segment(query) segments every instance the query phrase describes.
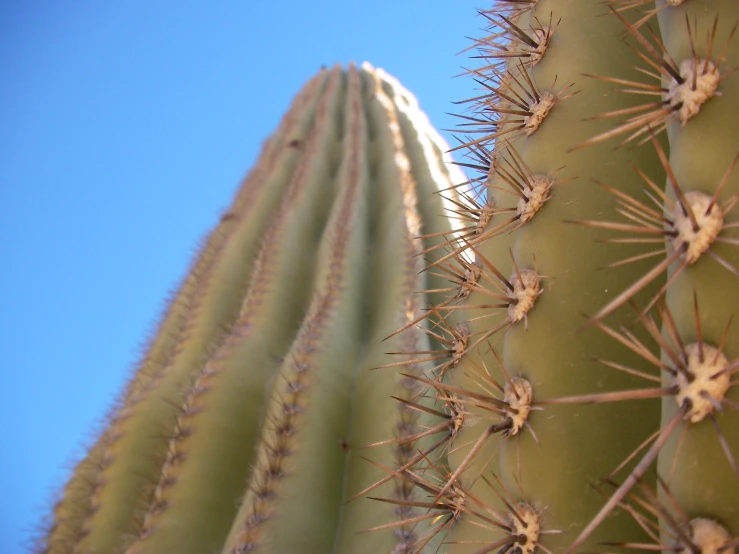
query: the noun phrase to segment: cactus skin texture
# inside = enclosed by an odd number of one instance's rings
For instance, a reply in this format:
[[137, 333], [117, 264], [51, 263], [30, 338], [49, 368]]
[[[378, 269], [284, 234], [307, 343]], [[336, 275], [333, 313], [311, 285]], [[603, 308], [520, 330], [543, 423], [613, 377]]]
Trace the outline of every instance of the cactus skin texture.
[[470, 268], [464, 294], [451, 295], [421, 319], [432, 330], [456, 331], [455, 352], [419, 381], [441, 405], [435, 419], [455, 422], [442, 455], [433, 453], [402, 472], [404, 478], [425, 493], [428, 512], [436, 515], [426, 536], [446, 553], [621, 552], [638, 549], [702, 553], [734, 553], [739, 547], [739, 390], [739, 171], [734, 168], [739, 158], [739, 37], [733, 37], [739, 17], [736, 0], [647, 1], [643, 0], [497, 0], [482, 13], [486, 33], [472, 45], [481, 66], [469, 71], [480, 89], [466, 102], [459, 127], [471, 177], [453, 216], [463, 221], [465, 229], [432, 252], [435, 271], [452, 275]]
[[[384, 470], [361, 459], [360, 447], [390, 437], [398, 429], [418, 433], [424, 413], [401, 408], [393, 397], [412, 400], [421, 385], [390, 370], [369, 371], [398, 359], [383, 352], [430, 350], [428, 337], [419, 330], [382, 342], [391, 331], [416, 318], [425, 302], [416, 290], [439, 286], [442, 281], [423, 273], [421, 232], [437, 236], [422, 243], [429, 248], [452, 232], [438, 193], [464, 178], [448, 160], [445, 145], [411, 95], [392, 77], [367, 65], [323, 70], [303, 88], [215, 229], [209, 235], [160, 324], [160, 328], [100, 438], [77, 467], [54, 511], [53, 520], [37, 551], [51, 554], [116, 553], [364, 552], [403, 551], [421, 527], [400, 525], [379, 533], [356, 534], [367, 526], [399, 519], [393, 506], [364, 499], [344, 505], [351, 496], [381, 478]], [[402, 465], [414, 451], [415, 442], [376, 447], [374, 460], [385, 466]], [[400, 481], [383, 486], [383, 494], [409, 501], [417, 493]], [[405, 373], [422, 372], [421, 363]]]

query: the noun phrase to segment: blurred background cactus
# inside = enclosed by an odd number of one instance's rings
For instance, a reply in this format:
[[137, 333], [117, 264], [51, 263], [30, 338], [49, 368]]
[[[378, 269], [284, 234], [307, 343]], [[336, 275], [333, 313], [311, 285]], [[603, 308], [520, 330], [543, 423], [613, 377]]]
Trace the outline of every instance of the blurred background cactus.
[[[408, 334], [383, 344], [382, 338], [420, 312], [422, 297], [415, 292], [426, 287], [416, 238], [423, 230], [440, 237], [451, 232], [438, 192], [461, 180], [446, 158], [447, 147], [420, 110], [414, 97], [389, 75], [366, 64], [360, 68], [323, 70], [302, 89], [217, 227], [211, 232], [162, 320], [158, 332], [105, 431], [77, 467], [54, 511], [54, 521], [38, 551], [51, 553], [116, 552], [331, 552], [357, 552], [360, 545], [368, 552], [390, 551], [414, 537], [414, 525], [395, 533], [355, 535], [367, 522], [394, 517], [392, 505], [369, 510], [344, 505], [350, 491], [365, 487], [372, 472], [362, 471], [356, 449], [393, 433], [396, 427], [415, 431], [417, 416], [396, 408], [394, 397], [412, 399], [417, 384], [393, 373], [367, 370], [388, 363], [384, 350], [428, 350], [424, 333]], [[404, 463], [405, 449], [388, 446], [383, 464]]]

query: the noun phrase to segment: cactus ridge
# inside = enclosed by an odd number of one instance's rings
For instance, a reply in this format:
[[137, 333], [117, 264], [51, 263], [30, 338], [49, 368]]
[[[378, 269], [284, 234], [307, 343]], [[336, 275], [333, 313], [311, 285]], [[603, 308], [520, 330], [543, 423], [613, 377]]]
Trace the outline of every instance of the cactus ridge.
[[[233, 392], [240, 389], [242, 395], [249, 395], [249, 389], [262, 390], [277, 364], [268, 357], [257, 355], [257, 344], [261, 344], [276, 354], [283, 355], [297, 328], [295, 323], [307, 301], [307, 294], [285, 293], [298, 273], [310, 273], [312, 268], [311, 247], [309, 242], [302, 257], [287, 246], [299, 239], [311, 237], [314, 242], [322, 230], [325, 219], [321, 198], [329, 195], [331, 182], [323, 177], [331, 169], [322, 167], [315, 153], [332, 145], [335, 139], [326, 131], [332, 120], [331, 106], [340, 78], [340, 72], [334, 71], [316, 111], [315, 132], [306, 139], [303, 146], [304, 152], [278, 210], [265, 233], [238, 319], [229, 333], [197, 376], [183, 399], [176, 427], [178, 432], [170, 442], [154, 499], [145, 518], [140, 538], [146, 539], [161, 521], [171, 518], [186, 521], [194, 516], [166, 508], [172, 503], [180, 503], [184, 510], [193, 482], [208, 494], [198, 493], [202, 503], [210, 502], [215, 511], [220, 497], [229, 494], [246, 479], [249, 464], [244, 464], [228, 481], [223, 472], [217, 476], [197, 462], [203, 459], [201, 450], [213, 456], [218, 451], [224, 457], [240, 458], [251, 450], [255, 438], [245, 425], [239, 431], [224, 422], [222, 412], [237, 421], [255, 419], [257, 403], [248, 403]], [[244, 365], [252, 368], [248, 380], [241, 375]], [[199, 536], [219, 535], [212, 529], [203, 529]], [[313, 226], [304, 224], [307, 218], [313, 219]], [[189, 526], [197, 527], [197, 521], [188, 521]], [[140, 551], [140, 547], [132, 546], [130, 552]], [[224, 411], [211, 409], [216, 404]]]
[[284, 481], [290, 477], [291, 459], [306, 440], [301, 438], [312, 410], [318, 409], [318, 405], [306, 400], [318, 382], [330, 378], [330, 372], [321, 379], [318, 374], [326, 370], [319, 365], [327, 363], [323, 357], [335, 347], [331, 344], [335, 339], [332, 332], [343, 295], [356, 294], [347, 282], [347, 266], [357, 261], [347, 256], [347, 248], [359, 246], [353, 237], [362, 228], [357, 223], [363, 214], [358, 213], [357, 198], [362, 193], [364, 184], [362, 148], [364, 127], [357, 120], [361, 113], [357, 84], [351, 81], [359, 77], [351, 73], [349, 82], [348, 113], [346, 139], [348, 141], [341, 179], [345, 181], [335, 218], [327, 232], [326, 267], [324, 281], [313, 298], [312, 304], [280, 372], [263, 435], [258, 450], [257, 467], [243, 505], [247, 509], [245, 515], [239, 514], [235, 525], [239, 525], [233, 551], [248, 550], [247, 545], [260, 544], [259, 534], [262, 528], [269, 520], [276, 505], [289, 489]]

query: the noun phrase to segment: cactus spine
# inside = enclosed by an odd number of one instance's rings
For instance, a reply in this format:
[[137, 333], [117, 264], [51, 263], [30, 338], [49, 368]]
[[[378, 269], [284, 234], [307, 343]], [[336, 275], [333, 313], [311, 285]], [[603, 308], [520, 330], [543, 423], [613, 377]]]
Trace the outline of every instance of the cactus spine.
[[[408, 92], [390, 76], [367, 65], [360, 68], [323, 70], [301, 91], [216, 229], [211, 233], [161, 323], [160, 330], [102, 436], [75, 472], [55, 510], [53, 523], [38, 551], [51, 553], [244, 552], [328, 552], [364, 552], [391, 551], [414, 539], [415, 528], [355, 536], [370, 521], [385, 522], [395, 517], [390, 505], [357, 510], [357, 504], [342, 505], [354, 492], [372, 483], [383, 471], [361, 460], [358, 447], [390, 436], [396, 427], [416, 431], [421, 415], [410, 410], [398, 410], [392, 397], [413, 399], [418, 385], [390, 371], [368, 371], [396, 359], [383, 351], [428, 350], [426, 335], [418, 331], [381, 343], [393, 329], [416, 317], [423, 303], [416, 291], [427, 287], [417, 253], [424, 249], [414, 238], [424, 231], [441, 237], [452, 229], [442, 217], [423, 224], [422, 217], [443, 212], [437, 192], [460, 180], [445, 161], [445, 146]], [[414, 450], [392, 444], [385, 447], [380, 462], [390, 467]], [[395, 493], [403, 497], [402, 482]]]

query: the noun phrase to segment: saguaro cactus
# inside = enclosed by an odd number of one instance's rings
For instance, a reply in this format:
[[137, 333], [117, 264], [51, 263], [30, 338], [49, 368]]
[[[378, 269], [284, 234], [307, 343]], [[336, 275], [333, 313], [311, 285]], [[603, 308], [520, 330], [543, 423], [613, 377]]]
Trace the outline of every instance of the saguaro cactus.
[[[739, 159], [739, 40], [733, 37], [739, 17], [736, 0], [691, 0], [679, 1], [497, 0], [483, 14], [487, 34], [473, 45], [483, 66], [469, 70], [481, 90], [467, 103], [460, 128], [475, 187], [454, 210], [466, 229], [435, 250], [437, 272], [468, 275], [462, 289], [417, 318], [437, 333], [455, 334], [457, 348], [430, 373], [416, 379], [444, 407], [437, 410], [437, 435], [445, 446], [397, 473], [426, 495], [425, 503], [395, 504], [423, 506], [435, 517], [423, 540], [445, 540], [444, 553], [608, 551], [634, 549], [703, 553], [734, 552], [739, 543], [739, 393], [735, 378], [739, 368], [739, 173], [733, 169]], [[409, 366], [424, 357], [410, 354]]]
[[[460, 180], [445, 158], [446, 147], [410, 94], [384, 72], [368, 66], [322, 70], [300, 93], [215, 230], [210, 234], [161, 322], [159, 330], [100, 439], [78, 465], [54, 511], [53, 521], [39, 548], [39, 552], [67, 553], [356, 552], [390, 551], [414, 540], [416, 528], [402, 525], [378, 534], [355, 535], [369, 524], [393, 519], [393, 506], [371, 503], [370, 509], [343, 502], [382, 475], [382, 470], [360, 459], [357, 447], [381, 440], [399, 428], [414, 433], [420, 415], [397, 407], [393, 397], [413, 399], [418, 384], [393, 372], [368, 371], [393, 359], [385, 350], [429, 350], [424, 333], [411, 333], [383, 344], [382, 338], [418, 314], [423, 301], [416, 291], [427, 287], [417, 253], [424, 249], [414, 238], [423, 232], [441, 237], [450, 230], [437, 192]], [[414, 449], [390, 444], [383, 448], [384, 465], [403, 464]], [[400, 483], [395, 497], [409, 499], [415, 494]]]
[[481, 89], [462, 107], [460, 132], [471, 180], [455, 174], [443, 157], [444, 146], [410, 97], [392, 78], [372, 69], [322, 72], [301, 93], [228, 211], [207, 240], [105, 432], [73, 474], [40, 552], [191, 552], [512, 553], [645, 550], [733, 554], [739, 544], [739, 323], [739, 169], [739, 74], [736, 0], [496, 0], [482, 13], [488, 33], [474, 44], [483, 66], [468, 70]]

